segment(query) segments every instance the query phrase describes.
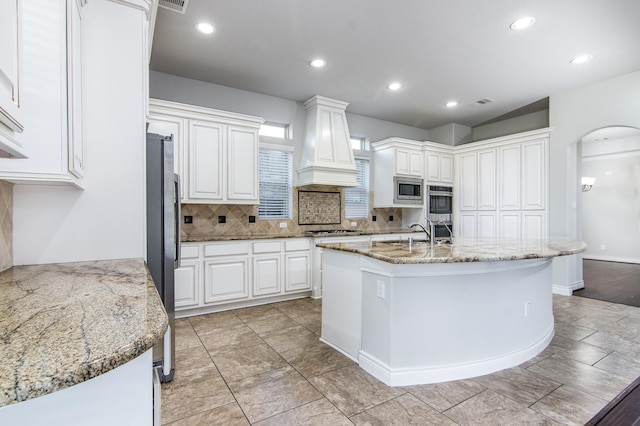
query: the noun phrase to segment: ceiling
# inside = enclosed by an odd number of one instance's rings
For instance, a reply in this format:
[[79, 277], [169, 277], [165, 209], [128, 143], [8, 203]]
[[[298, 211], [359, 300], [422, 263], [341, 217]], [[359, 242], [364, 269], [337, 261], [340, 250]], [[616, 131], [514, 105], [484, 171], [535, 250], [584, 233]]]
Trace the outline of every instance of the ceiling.
[[[159, 7], [156, 24], [150, 66], [152, 70], [301, 102], [316, 94], [349, 102], [348, 112], [427, 129], [454, 122], [469, 126], [475, 126], [512, 112], [556, 93], [640, 69], [640, 0], [405, 0], [401, 1], [365, 0], [188, 0], [185, 15]], [[536, 17], [535, 25], [521, 32], [508, 28], [514, 20], [527, 15]], [[194, 27], [200, 21], [210, 22], [217, 30], [211, 35], [199, 34]], [[569, 60], [584, 53], [594, 57], [587, 64], [573, 65]], [[322, 69], [313, 69], [307, 62], [317, 57], [325, 59], [329, 65]], [[386, 88], [391, 81], [401, 81], [404, 87], [394, 92]], [[453, 109], [443, 106], [451, 99], [460, 104]], [[480, 106], [475, 103], [485, 97], [493, 101]]]

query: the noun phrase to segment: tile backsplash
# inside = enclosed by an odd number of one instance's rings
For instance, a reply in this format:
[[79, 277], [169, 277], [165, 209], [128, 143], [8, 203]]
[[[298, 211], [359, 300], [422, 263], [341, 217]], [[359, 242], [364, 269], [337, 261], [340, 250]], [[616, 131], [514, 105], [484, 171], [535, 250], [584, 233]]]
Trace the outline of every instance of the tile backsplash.
[[[329, 229], [357, 229], [365, 231], [375, 231], [398, 230], [402, 228], [402, 208], [392, 208], [370, 209], [370, 216], [365, 219], [346, 219], [344, 211], [344, 187], [314, 185], [295, 188], [293, 196], [293, 217], [289, 220], [280, 219], [274, 220], [260, 220], [258, 213], [258, 205], [202, 204], [182, 204], [182, 240], [204, 240], [221, 236], [245, 236], [250, 237], [260, 235], [287, 236], [303, 234], [306, 230]], [[299, 191], [311, 191], [339, 193], [340, 223], [324, 225], [300, 225], [298, 220], [299, 208], [304, 213], [308, 211], [315, 211], [319, 209], [313, 202], [327, 202], [323, 197], [302, 197], [303, 203], [307, 202], [299, 207]], [[184, 216], [192, 216], [193, 222], [189, 224], [184, 224]], [[219, 216], [225, 216], [225, 223], [219, 223]], [[255, 216], [255, 223], [249, 223], [249, 216]], [[337, 202], [338, 198], [330, 198], [332, 203]], [[356, 222], [356, 226], [351, 226], [352, 222]], [[280, 227], [283, 222], [287, 227]], [[333, 205], [329, 211], [334, 212]], [[376, 221], [371, 220], [376, 215]]]
[[5, 182], [0, 182], [0, 272], [9, 268], [13, 265], [13, 219], [13, 184]]

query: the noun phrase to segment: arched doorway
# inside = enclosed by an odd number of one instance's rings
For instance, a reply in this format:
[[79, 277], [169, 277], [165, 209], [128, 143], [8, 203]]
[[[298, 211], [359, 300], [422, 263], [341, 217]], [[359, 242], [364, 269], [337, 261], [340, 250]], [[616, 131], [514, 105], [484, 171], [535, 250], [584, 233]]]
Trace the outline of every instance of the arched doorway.
[[640, 306], [640, 129], [632, 127], [614, 126], [596, 130], [584, 136], [578, 143], [578, 183], [585, 177], [596, 179], [592, 187], [579, 185], [577, 201], [579, 223], [578, 230], [579, 238], [587, 242], [588, 248], [583, 255], [583, 277], [585, 289], [574, 292], [575, 295]]

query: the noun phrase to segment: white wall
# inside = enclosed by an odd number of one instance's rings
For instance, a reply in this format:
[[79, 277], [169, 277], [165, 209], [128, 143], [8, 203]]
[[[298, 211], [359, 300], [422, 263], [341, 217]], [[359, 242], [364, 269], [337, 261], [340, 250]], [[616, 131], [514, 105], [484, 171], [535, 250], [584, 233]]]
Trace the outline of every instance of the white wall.
[[589, 246], [583, 257], [591, 259], [640, 263], [640, 137], [611, 140], [599, 142], [583, 143], [582, 152], [582, 176], [596, 177], [596, 183], [590, 191], [581, 193], [582, 228], [582, 238]]
[[[553, 129], [550, 140], [550, 192], [549, 221], [551, 238], [579, 238], [579, 216], [577, 199], [580, 189], [578, 175], [579, 166], [578, 143], [584, 135], [601, 128], [613, 126], [627, 126], [640, 128], [640, 71], [639, 71], [550, 96], [550, 125]], [[553, 286], [556, 293], [571, 294], [574, 289], [583, 288], [581, 256], [556, 257], [554, 263]]]
[[145, 18], [143, 10], [111, 1], [89, 1], [83, 9], [83, 65], [85, 170], [84, 191], [63, 187], [16, 185], [14, 189], [14, 265], [134, 257], [145, 257], [144, 141], [146, 68], [146, 35], [143, 23]]

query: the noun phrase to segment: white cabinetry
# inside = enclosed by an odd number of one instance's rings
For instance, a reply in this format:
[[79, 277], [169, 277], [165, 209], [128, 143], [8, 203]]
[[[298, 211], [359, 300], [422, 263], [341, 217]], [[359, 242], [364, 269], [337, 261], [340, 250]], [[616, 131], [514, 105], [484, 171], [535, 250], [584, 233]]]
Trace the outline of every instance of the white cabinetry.
[[181, 267], [176, 270], [176, 311], [179, 316], [188, 316], [300, 297], [309, 296], [311, 287], [311, 240], [307, 238], [293, 238], [289, 239], [270, 239], [196, 243], [182, 243]]
[[439, 152], [434, 152], [425, 145], [426, 152], [425, 150], [426, 166], [426, 181], [430, 184], [434, 183], [451, 184], [453, 181], [453, 155], [449, 153]]
[[24, 157], [21, 145], [14, 137], [14, 132], [20, 132], [24, 129], [20, 100], [22, 45], [21, 47], [23, 17], [22, 10], [22, 1], [2, 1], [0, 5], [0, 47], [0, 151], [13, 156]]
[[[21, 72], [19, 103], [24, 130], [20, 133], [13, 129], [4, 127], [0, 122], [0, 148], [7, 135], [20, 146], [24, 159], [19, 162], [4, 158], [0, 159], [0, 179], [16, 183], [68, 184], [81, 188], [81, 179], [85, 173], [82, 102], [82, 55], [82, 15], [84, 0], [49, 1], [45, 0], [33, 0], [28, 2], [18, 1], [3, 2], [4, 5], [17, 5], [21, 16], [20, 23], [22, 56], [19, 61]], [[0, 11], [2, 21], [7, 17]]]
[[180, 187], [181, 200], [185, 199], [185, 179], [182, 179], [183, 174], [182, 170], [185, 170], [183, 163], [183, 146], [185, 142], [188, 131], [186, 127], [188, 121], [180, 117], [166, 115], [157, 115], [150, 112], [149, 121], [148, 133], [153, 133], [165, 136], [171, 136], [174, 144], [174, 172], [181, 177], [180, 181], [181, 189]]
[[177, 163], [183, 184], [182, 203], [231, 204], [259, 204], [258, 175], [258, 130], [264, 119], [172, 102], [150, 99], [150, 131], [164, 132], [171, 131], [175, 138], [179, 134], [176, 151], [181, 159]]
[[548, 230], [546, 205], [548, 180], [548, 151], [549, 129], [543, 129], [485, 141], [472, 143], [458, 148], [455, 158], [458, 169], [458, 177], [455, 190], [457, 194], [457, 217], [454, 221], [459, 236], [540, 239], [547, 238]]
[[423, 205], [395, 203], [394, 200], [395, 191], [394, 184], [394, 176], [409, 176], [413, 178], [423, 178], [423, 163], [422, 142], [399, 138], [391, 138], [372, 143], [373, 157], [373, 179], [372, 190], [374, 197], [374, 208], [391, 207], [400, 207], [419, 208]]

